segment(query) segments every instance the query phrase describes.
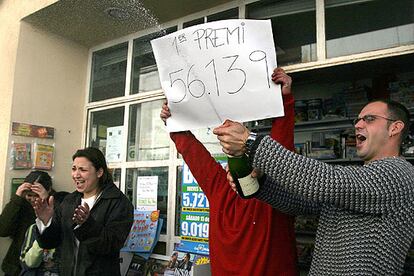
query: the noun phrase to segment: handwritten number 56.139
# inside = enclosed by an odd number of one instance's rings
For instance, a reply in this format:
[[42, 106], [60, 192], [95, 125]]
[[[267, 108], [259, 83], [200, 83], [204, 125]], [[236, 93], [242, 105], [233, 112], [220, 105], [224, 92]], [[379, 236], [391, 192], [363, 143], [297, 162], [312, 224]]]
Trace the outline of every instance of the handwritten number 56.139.
[[[191, 78], [192, 74], [191, 73], [195, 66], [194, 63], [188, 70], [186, 80], [178, 77], [177, 74], [179, 75], [185, 69], [181, 69], [169, 73], [170, 87], [177, 85], [182, 87], [178, 90], [183, 92], [176, 98], [171, 101], [177, 103], [183, 101], [188, 93], [195, 98], [200, 98], [206, 93], [206, 86], [202, 80], [195, 78]], [[239, 55], [222, 57], [223, 62], [228, 59], [231, 60], [227, 68], [226, 72], [232, 76], [223, 76], [224, 79], [239, 77], [241, 84], [237, 90], [225, 92], [229, 94], [235, 94], [242, 90], [247, 81], [247, 76], [246, 71], [241, 68], [237, 67], [236, 63], [239, 57]], [[264, 62], [265, 72], [265, 76], [267, 83], [267, 87], [270, 88], [270, 83], [268, 66], [266, 52], [259, 50], [257, 50], [250, 53], [249, 60], [253, 62]], [[212, 75], [215, 85], [215, 94], [219, 97], [221, 92], [220, 90], [219, 77], [217, 73], [216, 60], [214, 58], [205, 65], [205, 69], [211, 67]]]

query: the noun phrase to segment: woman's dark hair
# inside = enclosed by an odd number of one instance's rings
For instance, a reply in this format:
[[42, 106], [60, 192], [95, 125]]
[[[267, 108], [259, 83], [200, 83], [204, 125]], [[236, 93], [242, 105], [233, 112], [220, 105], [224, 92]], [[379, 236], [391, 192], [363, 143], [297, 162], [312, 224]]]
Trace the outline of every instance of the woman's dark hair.
[[51, 189], [52, 185], [52, 180], [50, 176], [47, 172], [36, 170], [34, 171], [32, 171], [25, 177], [24, 182], [30, 183], [33, 184], [34, 182], [38, 182], [39, 183], [48, 191]]
[[99, 149], [91, 147], [87, 147], [87, 148], [77, 150], [75, 154], [72, 156], [72, 160], [79, 157], [83, 157], [89, 160], [93, 165], [96, 170], [97, 171], [102, 168], [103, 172], [102, 176], [99, 179], [99, 187], [102, 188], [108, 184], [113, 183], [112, 176], [109, 171], [106, 162], [106, 160], [103, 154]]

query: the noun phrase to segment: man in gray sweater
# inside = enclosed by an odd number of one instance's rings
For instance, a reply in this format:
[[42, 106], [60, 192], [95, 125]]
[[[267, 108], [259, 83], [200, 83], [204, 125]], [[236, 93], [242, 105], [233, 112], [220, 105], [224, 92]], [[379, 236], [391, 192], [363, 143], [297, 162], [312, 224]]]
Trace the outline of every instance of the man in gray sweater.
[[239, 123], [228, 121], [213, 131], [219, 139], [225, 153], [236, 156], [247, 154], [253, 166], [265, 174], [266, 178], [255, 196], [281, 210], [290, 213], [316, 213], [320, 215], [310, 275], [401, 275], [406, 255], [414, 236], [414, 167], [400, 156], [400, 147], [409, 130], [409, 113], [404, 106], [396, 102], [379, 100], [369, 103], [363, 108], [355, 122], [356, 144], [358, 156], [365, 161], [363, 166], [334, 166], [290, 152], [268, 136], [255, 136]]

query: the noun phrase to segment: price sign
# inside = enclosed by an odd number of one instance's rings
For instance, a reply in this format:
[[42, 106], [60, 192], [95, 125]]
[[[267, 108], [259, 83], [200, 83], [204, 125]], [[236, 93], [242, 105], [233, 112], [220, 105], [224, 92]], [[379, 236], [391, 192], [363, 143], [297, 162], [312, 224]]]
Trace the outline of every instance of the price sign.
[[182, 205], [183, 207], [200, 208], [209, 208], [208, 200], [204, 194], [205, 193], [185, 192], [182, 195]]
[[188, 166], [184, 163], [183, 167], [181, 211], [180, 224], [180, 231], [181, 241], [178, 250], [197, 254], [208, 255], [209, 253], [208, 241], [209, 225], [209, 203], [207, 198], [197, 183]]
[[167, 127], [169, 131], [178, 131], [216, 126], [220, 124], [226, 119], [241, 121], [247, 121], [280, 116], [284, 116], [280, 87], [271, 81], [271, 74], [276, 65], [276, 55], [270, 21], [266, 20], [226, 20], [213, 22], [190, 27], [151, 41], [159, 72], [162, 87], [167, 97], [172, 115], [167, 121]]
[[209, 219], [209, 217], [204, 215], [184, 214], [183, 214], [181, 218], [182, 219], [181, 228], [181, 234], [184, 236], [195, 237], [208, 238], [209, 224], [208, 225]]

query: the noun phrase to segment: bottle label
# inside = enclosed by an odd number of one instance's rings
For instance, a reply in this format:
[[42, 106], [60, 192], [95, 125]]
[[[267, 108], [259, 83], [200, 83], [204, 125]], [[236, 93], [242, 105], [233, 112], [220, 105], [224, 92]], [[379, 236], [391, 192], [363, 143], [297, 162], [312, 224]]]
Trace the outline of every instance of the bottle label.
[[240, 185], [242, 191], [245, 196], [249, 196], [257, 192], [259, 188], [259, 184], [257, 178], [253, 178], [250, 174], [245, 177], [241, 178], [238, 178]]

